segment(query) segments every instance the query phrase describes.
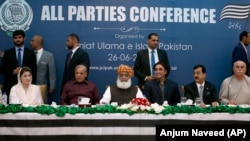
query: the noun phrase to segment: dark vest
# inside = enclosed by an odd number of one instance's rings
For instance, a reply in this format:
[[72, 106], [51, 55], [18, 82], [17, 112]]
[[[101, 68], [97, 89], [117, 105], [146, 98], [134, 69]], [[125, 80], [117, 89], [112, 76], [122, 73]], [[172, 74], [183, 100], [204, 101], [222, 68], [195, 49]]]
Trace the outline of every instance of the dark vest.
[[132, 86], [127, 89], [121, 89], [116, 86], [117, 85], [112, 85], [111, 87], [110, 85], [111, 97], [111, 102], [118, 102], [118, 105], [127, 104], [134, 98], [136, 98], [136, 96], [138, 88], [134, 86]]

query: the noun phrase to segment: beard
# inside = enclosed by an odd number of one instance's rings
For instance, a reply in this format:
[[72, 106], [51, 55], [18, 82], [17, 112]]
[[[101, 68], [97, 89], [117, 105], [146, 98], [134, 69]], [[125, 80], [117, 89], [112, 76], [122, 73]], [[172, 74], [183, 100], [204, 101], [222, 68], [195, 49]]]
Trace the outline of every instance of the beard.
[[18, 43], [16, 42], [14, 42], [14, 45], [18, 47], [23, 45], [24, 43], [24, 41]]
[[130, 87], [132, 83], [131, 78], [129, 78], [127, 82], [123, 82], [118, 78], [116, 82], [117, 87], [121, 89], [126, 89]]
[[74, 46], [67, 46], [67, 47], [70, 51], [73, 47]]

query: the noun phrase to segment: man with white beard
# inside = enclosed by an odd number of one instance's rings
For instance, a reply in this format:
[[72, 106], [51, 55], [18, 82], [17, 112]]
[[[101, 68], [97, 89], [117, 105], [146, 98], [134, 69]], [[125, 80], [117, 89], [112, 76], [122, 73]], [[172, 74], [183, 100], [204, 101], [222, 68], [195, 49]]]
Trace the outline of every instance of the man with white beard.
[[138, 87], [134, 86], [132, 86], [132, 82], [131, 79], [134, 75], [134, 72], [132, 68], [126, 65], [121, 64], [118, 68], [117, 71], [118, 77], [116, 82], [117, 83], [108, 87], [103, 95], [102, 99], [100, 101], [101, 104], [109, 104], [112, 102], [117, 102], [119, 106], [120, 105], [128, 103], [134, 98], [138, 98], [139, 97], [144, 98], [144, 97], [141, 91]]

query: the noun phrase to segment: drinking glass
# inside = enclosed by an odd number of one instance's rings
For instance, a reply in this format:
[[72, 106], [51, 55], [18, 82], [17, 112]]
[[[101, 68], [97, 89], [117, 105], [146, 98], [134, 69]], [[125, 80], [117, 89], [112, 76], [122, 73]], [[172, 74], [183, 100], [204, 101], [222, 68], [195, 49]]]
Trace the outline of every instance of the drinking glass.
[[181, 103], [183, 103], [181, 104], [186, 103], [187, 99], [186, 97], [181, 97]]
[[199, 97], [198, 96], [195, 100], [195, 104], [196, 106], [200, 106], [201, 102], [201, 98]]
[[82, 103], [82, 99], [85, 97], [82, 96], [78, 96], [78, 104], [81, 104]]

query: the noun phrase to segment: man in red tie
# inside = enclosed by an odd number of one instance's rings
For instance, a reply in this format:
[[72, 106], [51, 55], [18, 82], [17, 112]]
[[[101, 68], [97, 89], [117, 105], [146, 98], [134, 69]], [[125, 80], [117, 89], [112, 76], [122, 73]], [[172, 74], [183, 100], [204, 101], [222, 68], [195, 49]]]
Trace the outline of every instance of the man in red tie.
[[[79, 43], [79, 39], [78, 35], [73, 33], [73, 34], [68, 35], [66, 45], [67, 43], [67, 48], [71, 51], [67, 56], [65, 64], [64, 73], [62, 83], [62, 88], [63, 88], [65, 83], [73, 79], [75, 79], [74, 74], [74, 70], [76, 66], [81, 64], [87, 67], [87, 73], [88, 75], [90, 65], [90, 61], [88, 53], [81, 48], [80, 49]], [[61, 92], [62, 94], [62, 89]], [[70, 57], [72, 58], [69, 58]]]

